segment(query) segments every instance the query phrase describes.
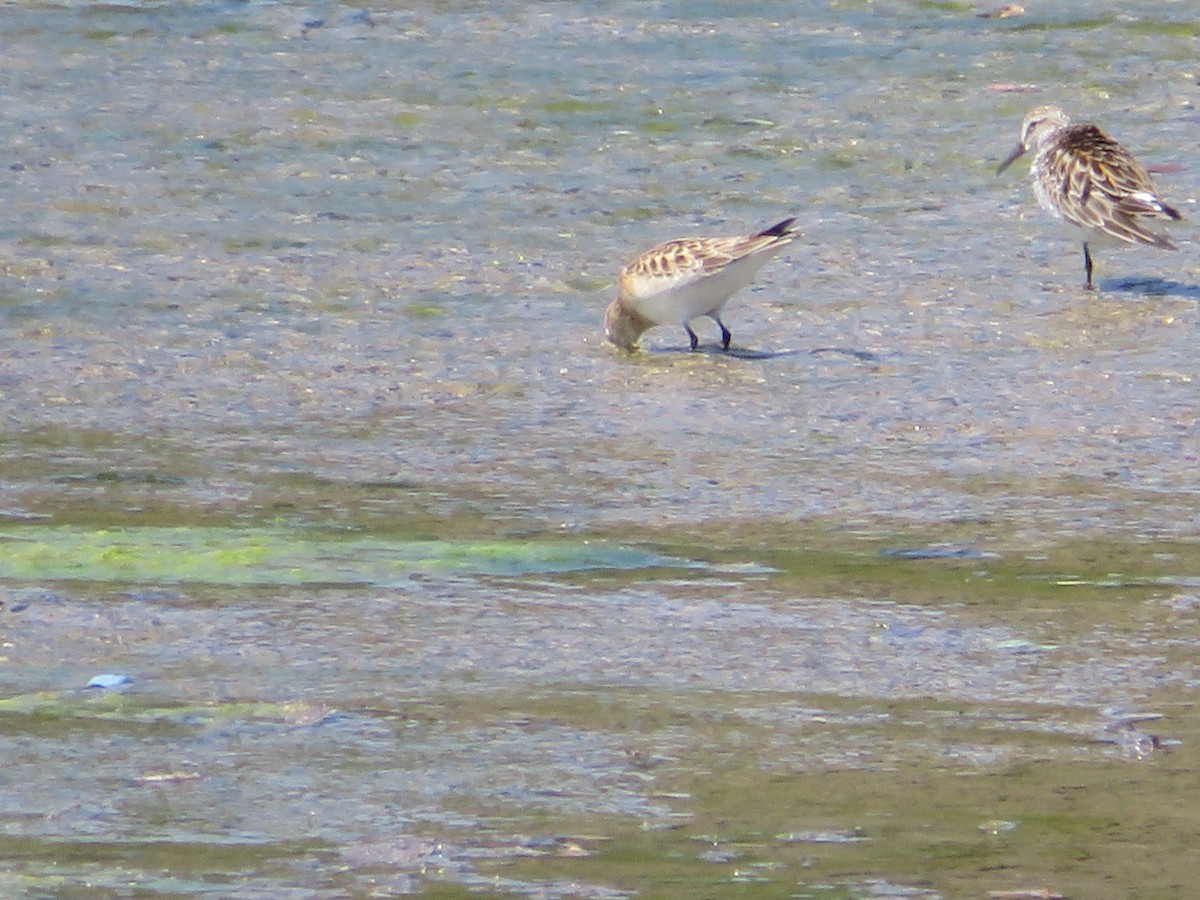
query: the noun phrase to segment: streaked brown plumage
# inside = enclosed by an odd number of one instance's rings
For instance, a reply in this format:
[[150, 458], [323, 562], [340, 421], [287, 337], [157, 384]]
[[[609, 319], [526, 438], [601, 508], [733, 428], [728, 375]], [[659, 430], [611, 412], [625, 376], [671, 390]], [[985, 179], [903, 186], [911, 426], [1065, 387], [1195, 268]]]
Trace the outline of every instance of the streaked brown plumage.
[[1033, 109], [1023, 120], [1020, 144], [997, 170], [999, 174], [1027, 151], [1034, 150], [1031, 172], [1033, 187], [1040, 206], [1056, 218], [1075, 228], [1083, 242], [1087, 289], [1093, 289], [1091, 244], [1142, 243], [1166, 249], [1176, 249], [1164, 234], [1150, 230], [1146, 220], [1161, 218], [1179, 220], [1181, 213], [1161, 199], [1148, 173], [1130, 152], [1094, 125], [1073, 123], [1060, 108], [1049, 106]]
[[750, 283], [759, 269], [800, 234], [793, 228], [794, 218], [789, 218], [765, 230], [749, 235], [715, 238], [691, 238], [668, 241], [648, 251], [621, 270], [618, 279], [618, 297], [607, 307], [605, 319], [606, 335], [613, 344], [631, 351], [647, 329], [664, 324], [682, 324], [688, 334], [692, 350], [698, 348], [698, 338], [689, 323], [699, 317], [711, 317], [721, 329], [723, 349], [729, 349], [731, 333], [720, 318], [720, 312], [733, 294]]

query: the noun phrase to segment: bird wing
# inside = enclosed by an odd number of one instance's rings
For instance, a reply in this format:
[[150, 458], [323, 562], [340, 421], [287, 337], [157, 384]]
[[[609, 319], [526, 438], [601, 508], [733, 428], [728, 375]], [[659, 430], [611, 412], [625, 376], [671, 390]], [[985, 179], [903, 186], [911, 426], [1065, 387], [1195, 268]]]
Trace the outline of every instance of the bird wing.
[[1061, 211], [1067, 220], [1083, 228], [1099, 229], [1128, 242], [1143, 242], [1168, 248], [1172, 246], [1165, 237], [1148, 229], [1142, 220], [1148, 218], [1182, 218], [1177, 211], [1160, 199], [1148, 173], [1130, 152], [1093, 125], [1080, 125], [1071, 127], [1069, 134], [1052, 151], [1047, 163], [1062, 191]]
[[764, 251], [781, 247], [793, 241], [800, 234], [793, 226], [795, 218], [791, 217], [752, 235], [713, 239], [705, 242], [708, 258], [704, 263], [705, 269], [712, 270], [722, 268], [738, 260], [753, 256]]
[[648, 251], [625, 267], [621, 274], [622, 283], [636, 284], [640, 292], [654, 294], [714, 275], [743, 259], [787, 245], [799, 235], [792, 227], [795, 218], [790, 218], [762, 231], [749, 235], [709, 238], [687, 238], [668, 241]]
[[644, 283], [661, 283], [663, 287], [700, 276], [715, 265], [716, 261], [710, 249], [716, 241], [697, 238], [687, 238], [668, 241], [648, 251], [628, 265], [623, 274]]

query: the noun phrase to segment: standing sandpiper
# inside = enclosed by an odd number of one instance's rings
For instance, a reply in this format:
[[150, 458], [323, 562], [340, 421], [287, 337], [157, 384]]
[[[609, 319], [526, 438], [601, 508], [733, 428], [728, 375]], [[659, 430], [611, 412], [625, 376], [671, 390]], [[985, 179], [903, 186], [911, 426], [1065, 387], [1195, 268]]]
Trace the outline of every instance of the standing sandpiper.
[[1145, 220], [1157, 218], [1181, 219], [1180, 213], [1160, 198], [1147, 172], [1131, 153], [1094, 125], [1073, 123], [1059, 107], [1045, 106], [1034, 109], [1024, 118], [1019, 146], [997, 169], [998, 175], [1027, 151], [1034, 151], [1031, 169], [1033, 188], [1041, 208], [1068, 224], [1083, 243], [1086, 287], [1093, 290], [1093, 263], [1089, 245], [1115, 245], [1121, 242], [1148, 244], [1166, 249], [1177, 249], [1164, 235], [1147, 229]]

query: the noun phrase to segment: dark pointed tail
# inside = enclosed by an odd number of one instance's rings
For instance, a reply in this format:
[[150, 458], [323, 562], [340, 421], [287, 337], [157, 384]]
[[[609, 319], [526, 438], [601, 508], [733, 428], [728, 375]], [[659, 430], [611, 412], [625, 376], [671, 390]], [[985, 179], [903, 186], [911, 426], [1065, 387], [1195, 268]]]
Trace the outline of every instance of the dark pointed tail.
[[792, 234], [796, 231], [791, 227], [796, 220], [796, 217], [790, 217], [756, 234], [755, 237], [784, 237]]

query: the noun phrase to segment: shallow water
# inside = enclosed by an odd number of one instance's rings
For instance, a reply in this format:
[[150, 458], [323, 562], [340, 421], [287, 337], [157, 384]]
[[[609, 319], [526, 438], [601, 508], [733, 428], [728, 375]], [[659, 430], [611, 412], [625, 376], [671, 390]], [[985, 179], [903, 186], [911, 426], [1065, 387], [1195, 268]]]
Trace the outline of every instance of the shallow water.
[[[1038, 211], [1019, 167], [994, 177], [1029, 106], [1056, 101], [1131, 145], [1187, 219], [1195, 219], [1195, 24], [1176, 2], [1041, 9], [1003, 20], [963, 3], [112, 4], [32, 2], [4, 6], [0, 125], [8, 152], [0, 234], [0, 453], [0, 810], [0, 889], [29, 896], [363, 896], [411, 893], [543, 896], [965, 896], [1040, 889], [1072, 896], [1188, 896], [1193, 872], [1197, 606], [1195, 337], [1200, 281], [1189, 221], [1173, 230], [1179, 253], [1117, 248], [1096, 254], [1101, 292], [1083, 293], [1081, 252]], [[633, 357], [605, 345], [600, 322], [617, 268], [667, 237], [745, 231], [794, 213], [806, 234], [727, 308], [736, 352], [687, 353], [683, 330], [655, 329]], [[83, 689], [105, 672], [133, 679], [115, 690]]]

